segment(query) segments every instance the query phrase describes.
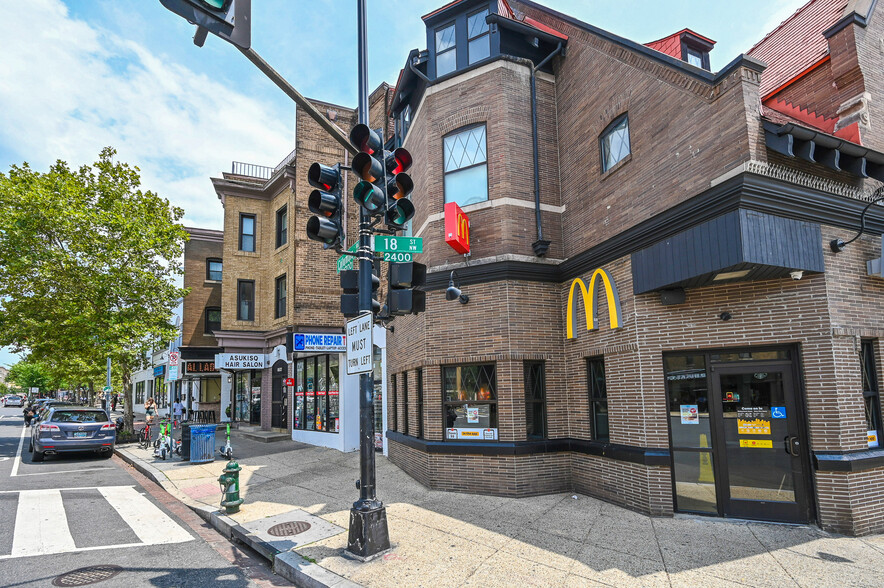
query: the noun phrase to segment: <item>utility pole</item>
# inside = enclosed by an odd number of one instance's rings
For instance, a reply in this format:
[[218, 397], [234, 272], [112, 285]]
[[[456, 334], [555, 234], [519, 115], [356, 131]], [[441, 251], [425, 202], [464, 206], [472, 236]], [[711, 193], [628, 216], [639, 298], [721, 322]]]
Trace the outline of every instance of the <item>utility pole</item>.
[[111, 392], [111, 359], [109, 356], [107, 359], [106, 381], [105, 392], [105, 408], [110, 414], [111, 404], [110, 400]]
[[[389, 549], [390, 545], [385, 506], [376, 498], [376, 473], [374, 433], [373, 373], [369, 372], [359, 375], [360, 441], [360, 496], [351, 509], [347, 552], [356, 557], [366, 561]], [[366, 208], [360, 207], [358, 266], [359, 286], [358, 299], [360, 312], [373, 313], [372, 296], [373, 255], [371, 243], [372, 229], [372, 218]], [[358, 123], [369, 126], [367, 58], [366, 0], [357, 0], [358, 60]]]

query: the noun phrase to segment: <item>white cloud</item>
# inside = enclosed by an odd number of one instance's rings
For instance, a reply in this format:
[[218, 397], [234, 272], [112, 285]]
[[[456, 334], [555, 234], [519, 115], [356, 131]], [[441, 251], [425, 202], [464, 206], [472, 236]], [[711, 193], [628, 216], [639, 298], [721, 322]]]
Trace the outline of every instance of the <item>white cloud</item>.
[[0, 140], [5, 151], [41, 170], [58, 158], [74, 166], [94, 162], [102, 146], [116, 147], [119, 159], [141, 168], [143, 188], [155, 191], [186, 211], [185, 223], [220, 228], [223, 212], [208, 178], [229, 169], [231, 160], [275, 166], [291, 149], [291, 112], [254, 98], [247, 88], [231, 88], [153, 52], [146, 47], [72, 18], [60, 0], [32, 0], [6, 3], [0, 29], [5, 51], [0, 63]]

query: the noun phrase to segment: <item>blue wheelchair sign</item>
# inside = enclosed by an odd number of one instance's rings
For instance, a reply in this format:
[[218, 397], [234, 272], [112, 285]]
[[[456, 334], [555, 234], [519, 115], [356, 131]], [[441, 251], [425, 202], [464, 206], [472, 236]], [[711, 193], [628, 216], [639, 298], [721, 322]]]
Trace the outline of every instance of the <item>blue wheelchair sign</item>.
[[771, 419], [786, 419], [786, 408], [783, 406], [771, 406]]

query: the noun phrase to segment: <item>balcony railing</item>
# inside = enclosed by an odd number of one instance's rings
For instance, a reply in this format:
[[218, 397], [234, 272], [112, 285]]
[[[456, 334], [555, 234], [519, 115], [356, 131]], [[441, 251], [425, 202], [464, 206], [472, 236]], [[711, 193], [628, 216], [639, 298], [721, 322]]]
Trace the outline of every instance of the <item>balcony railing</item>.
[[232, 174], [237, 175], [267, 180], [271, 179], [277, 172], [294, 161], [296, 153], [294, 149], [278, 164], [274, 167], [264, 166], [234, 161], [232, 164]]

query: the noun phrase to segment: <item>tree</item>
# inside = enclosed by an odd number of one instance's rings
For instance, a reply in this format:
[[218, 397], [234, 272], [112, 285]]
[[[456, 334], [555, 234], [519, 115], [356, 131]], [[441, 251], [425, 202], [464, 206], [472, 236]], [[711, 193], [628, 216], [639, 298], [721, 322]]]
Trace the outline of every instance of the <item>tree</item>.
[[26, 390], [35, 387], [45, 391], [54, 387], [52, 379], [45, 365], [38, 361], [34, 361], [25, 359], [11, 366], [7, 376], [7, 380]]
[[94, 166], [83, 166], [74, 172], [61, 160], [43, 174], [26, 164], [11, 167], [8, 175], [0, 174], [0, 344], [29, 352], [29, 358], [46, 363], [55, 375], [80, 384], [103, 382], [106, 357], [110, 357], [127, 399], [126, 430], [131, 431], [132, 420], [131, 375], [139, 367], [147, 350], [176, 336], [170, 321], [172, 310], [187, 292], [174, 284], [182, 272], [183, 245], [188, 235], [179, 222], [184, 212], [153, 192], [141, 190], [138, 168], [114, 161], [115, 150], [105, 147]]

